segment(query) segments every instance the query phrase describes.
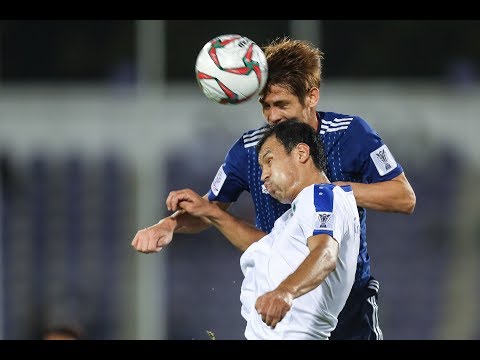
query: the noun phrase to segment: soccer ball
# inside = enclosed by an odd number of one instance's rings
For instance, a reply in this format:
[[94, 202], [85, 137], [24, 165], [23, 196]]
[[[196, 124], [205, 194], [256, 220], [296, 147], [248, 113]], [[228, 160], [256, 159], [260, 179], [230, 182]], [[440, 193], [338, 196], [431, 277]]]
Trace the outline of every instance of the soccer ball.
[[199, 85], [206, 97], [220, 104], [237, 104], [242, 103], [261, 91], [265, 85], [267, 79], [268, 71], [267, 61], [263, 52], [257, 44], [248, 38], [244, 36], [233, 34], [224, 35], [218, 36], [206, 43], [197, 56], [195, 68], [197, 81]]

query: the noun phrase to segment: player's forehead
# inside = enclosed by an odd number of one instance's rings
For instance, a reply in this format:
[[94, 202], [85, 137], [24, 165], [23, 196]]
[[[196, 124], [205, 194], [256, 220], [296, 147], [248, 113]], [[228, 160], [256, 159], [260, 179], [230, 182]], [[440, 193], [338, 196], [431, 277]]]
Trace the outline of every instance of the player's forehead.
[[262, 145], [260, 149], [259, 148], [258, 161], [260, 162], [269, 154], [274, 154], [280, 151], [281, 145], [275, 135], [270, 135], [265, 141]]
[[290, 91], [288, 87], [280, 85], [271, 85], [268, 90], [268, 91], [259, 98], [259, 102], [262, 103], [273, 103], [277, 101], [280, 101], [291, 100], [295, 99], [295, 95]]

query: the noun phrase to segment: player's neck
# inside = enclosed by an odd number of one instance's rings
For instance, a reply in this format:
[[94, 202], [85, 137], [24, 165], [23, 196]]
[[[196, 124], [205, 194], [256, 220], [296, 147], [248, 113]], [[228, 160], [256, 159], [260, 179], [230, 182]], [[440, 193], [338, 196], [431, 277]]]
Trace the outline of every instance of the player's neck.
[[312, 113], [309, 118], [308, 124], [314, 128], [316, 132], [318, 132], [319, 122], [317, 117], [317, 113], [315, 109], [312, 109]]
[[291, 195], [288, 203], [291, 203], [303, 189], [311, 185], [316, 184], [326, 184], [331, 183], [323, 171], [319, 171], [316, 167], [304, 172], [297, 179], [292, 185], [290, 193]]
[[320, 181], [320, 183], [330, 183], [330, 181], [326, 175], [323, 171], [321, 171], [318, 176], [318, 177]]
[[319, 172], [317, 169], [313, 175], [312, 174], [311, 182], [312, 183], [308, 185], [315, 184], [321, 184], [330, 183], [329, 179], [323, 171]]

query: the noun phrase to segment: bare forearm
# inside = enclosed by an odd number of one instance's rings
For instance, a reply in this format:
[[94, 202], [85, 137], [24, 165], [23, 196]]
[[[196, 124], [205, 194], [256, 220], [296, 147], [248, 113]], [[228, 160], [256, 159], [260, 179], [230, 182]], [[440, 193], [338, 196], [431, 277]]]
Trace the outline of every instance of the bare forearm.
[[209, 202], [207, 196], [200, 197], [197, 193], [190, 189], [171, 191], [166, 201], [168, 211], [169, 210], [177, 212], [170, 217], [170, 221], [179, 223], [174, 226], [176, 231], [185, 231], [201, 228], [201, 224], [187, 217], [187, 213], [192, 217], [196, 217], [205, 224], [209, 223], [213, 225], [236, 247], [243, 251], [251, 244], [265, 235], [265, 233], [228, 213], [225, 209], [230, 205], [229, 203], [215, 202]]
[[338, 253], [329, 247], [325, 248], [316, 248], [309, 254], [295, 272], [288, 276], [278, 287], [284, 289], [296, 298], [312, 290], [322, 283], [325, 279], [336, 267], [336, 261]]
[[402, 173], [401, 175], [389, 181], [368, 184], [348, 182], [335, 182], [335, 184], [342, 185], [351, 185], [358, 206], [378, 211], [395, 212], [407, 214], [411, 214], [413, 212], [416, 202], [415, 194], [408, 181]]
[[[179, 233], [190, 234], [198, 233], [205, 230], [211, 226], [211, 223], [209, 219], [205, 217], [192, 215], [185, 211], [179, 208], [175, 213], [171, 215], [168, 219], [173, 222], [175, 227], [173, 228], [175, 233]], [[230, 203], [226, 203], [218, 202], [214, 201], [213, 203], [225, 211], [230, 205]], [[208, 193], [203, 196], [204, 199], [208, 200]]]
[[177, 233], [189, 234], [198, 233], [205, 230], [211, 226], [211, 224], [209, 220], [205, 218], [201, 217], [196, 217], [182, 211], [176, 211], [178, 212], [169, 217], [169, 221], [172, 221], [174, 225], [174, 232]]
[[251, 244], [265, 236], [266, 233], [258, 229], [242, 220], [219, 208], [218, 208], [207, 219], [236, 247], [242, 251], [245, 251]]

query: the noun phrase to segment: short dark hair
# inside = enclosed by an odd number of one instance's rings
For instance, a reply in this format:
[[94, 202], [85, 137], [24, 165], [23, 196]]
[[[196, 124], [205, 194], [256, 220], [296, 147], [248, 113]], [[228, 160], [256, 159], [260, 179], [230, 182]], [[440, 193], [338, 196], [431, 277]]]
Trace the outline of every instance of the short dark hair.
[[274, 135], [285, 149], [287, 154], [290, 154], [297, 144], [304, 143], [310, 147], [310, 154], [315, 166], [321, 171], [325, 171], [326, 167], [326, 157], [318, 135], [313, 127], [306, 123], [302, 122], [297, 119], [288, 119], [273, 125], [268, 126], [262, 137], [259, 141], [256, 146], [257, 153], [259, 153], [261, 148], [267, 139]]

